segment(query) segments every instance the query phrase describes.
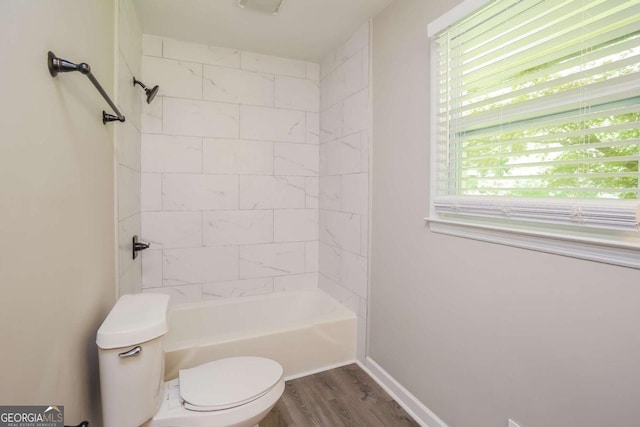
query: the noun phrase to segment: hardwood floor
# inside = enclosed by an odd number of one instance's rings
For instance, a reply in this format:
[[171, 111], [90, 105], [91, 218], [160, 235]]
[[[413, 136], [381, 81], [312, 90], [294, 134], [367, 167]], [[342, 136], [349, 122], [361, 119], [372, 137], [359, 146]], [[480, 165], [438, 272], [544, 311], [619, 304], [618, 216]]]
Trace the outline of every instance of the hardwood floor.
[[370, 378], [356, 363], [287, 382], [284, 394], [273, 409], [259, 425], [259, 427], [304, 427], [308, 426], [333, 427], [419, 426], [372, 378]]

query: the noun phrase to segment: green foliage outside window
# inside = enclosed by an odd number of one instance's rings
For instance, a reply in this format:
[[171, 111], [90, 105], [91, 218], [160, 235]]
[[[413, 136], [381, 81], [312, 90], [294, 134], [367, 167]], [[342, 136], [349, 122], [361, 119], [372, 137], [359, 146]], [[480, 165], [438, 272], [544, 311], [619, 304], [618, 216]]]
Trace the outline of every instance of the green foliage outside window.
[[[638, 161], [640, 154], [640, 97], [632, 97], [609, 104], [581, 106], [555, 114], [475, 129], [466, 129], [456, 135], [457, 150], [451, 150], [460, 157], [449, 160], [456, 164], [456, 193], [462, 195], [484, 195], [529, 197], [638, 199], [640, 187]], [[468, 117], [494, 110], [511, 108], [521, 103], [570, 91], [583, 90], [586, 99], [592, 85], [640, 72], [640, 31], [590, 48], [589, 53], [607, 50], [616, 45], [631, 44], [631, 48], [606, 56], [594, 55], [596, 59], [586, 65], [563, 67], [563, 63], [573, 64], [576, 57], [586, 53], [582, 51], [507, 77], [503, 81], [514, 82], [509, 88], [487, 93], [487, 88], [467, 84], [462, 109]], [[615, 113], [603, 116], [597, 112], [604, 110]], [[468, 108], [477, 102], [479, 108]]]

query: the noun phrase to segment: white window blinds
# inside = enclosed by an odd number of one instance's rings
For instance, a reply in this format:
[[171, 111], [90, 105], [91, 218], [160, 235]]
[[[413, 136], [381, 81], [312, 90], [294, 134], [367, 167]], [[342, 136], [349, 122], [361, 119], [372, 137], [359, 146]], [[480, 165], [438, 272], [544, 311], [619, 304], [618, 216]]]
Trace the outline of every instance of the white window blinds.
[[640, 0], [496, 0], [436, 34], [433, 40], [436, 61], [435, 176], [436, 181], [433, 207], [440, 217], [498, 217], [629, 230], [638, 228], [640, 189], [638, 165], [640, 158]]

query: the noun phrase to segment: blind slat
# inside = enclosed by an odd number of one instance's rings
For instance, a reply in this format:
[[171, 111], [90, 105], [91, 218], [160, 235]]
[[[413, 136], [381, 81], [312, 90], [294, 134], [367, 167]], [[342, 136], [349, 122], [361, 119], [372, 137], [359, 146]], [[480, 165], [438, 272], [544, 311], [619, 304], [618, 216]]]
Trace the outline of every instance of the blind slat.
[[[478, 69], [503, 60], [509, 62], [511, 57], [517, 57], [521, 52], [525, 54], [533, 49], [537, 48], [541, 51], [553, 49], [554, 46], [561, 46], [580, 45], [587, 38], [594, 38], [599, 34], [620, 27], [625, 23], [633, 22], [634, 17], [640, 13], [640, 4], [627, 3], [628, 7], [611, 2], [601, 4], [591, 10], [582, 12], [574, 7], [572, 13], [567, 14], [563, 19], [558, 19], [551, 25], [544, 23], [546, 17], [540, 17], [540, 22], [536, 22], [537, 28], [528, 29], [531, 35], [535, 34], [535, 37], [526, 37], [520, 38], [521, 34], [514, 34], [499, 46], [489, 50], [490, 45], [482, 49], [466, 49], [462, 46], [463, 51], [457, 52], [454, 49], [451, 53], [457, 60], [461, 61], [468, 72]], [[510, 23], [505, 21], [505, 27], [509, 27]], [[588, 13], [588, 19], [583, 17]]]
[[[525, 73], [530, 70], [534, 70], [538, 67], [559, 62], [568, 57], [580, 56], [589, 53], [579, 46], [573, 45], [553, 45], [545, 50], [528, 52], [515, 59], [492, 65], [491, 67], [482, 68], [472, 73], [468, 70], [464, 73], [464, 84], [468, 86], [488, 78], [495, 78], [504, 79], [510, 76], [517, 76]], [[640, 30], [637, 17], [628, 20], [626, 25], [613, 29], [588, 40], [591, 46], [596, 46], [605, 45], [620, 38], [629, 37], [636, 34]], [[462, 71], [456, 70], [448, 70], [447, 73], [452, 76], [456, 76]], [[445, 66], [449, 65], [449, 60], [445, 60]], [[448, 49], [448, 45], [442, 48]], [[454, 86], [460, 86], [461, 82]]]
[[555, 160], [531, 162], [514, 163], [501, 166], [492, 165], [482, 166], [473, 166], [463, 167], [456, 168], [460, 171], [473, 170], [488, 170], [501, 171], [506, 169], [525, 168], [537, 167], [556, 166], [578, 165], [598, 163], [598, 164], [631, 162], [638, 162], [638, 155], [633, 156], [623, 156], [600, 158], [588, 158], [582, 159], [560, 160], [562, 161]]
[[587, 63], [596, 61], [601, 58], [605, 58], [612, 55], [620, 52], [631, 51], [640, 47], [640, 39], [638, 34], [630, 39], [610, 45], [604, 46], [591, 51], [585, 55], [576, 56], [553, 65], [548, 65], [535, 72], [531, 72], [517, 77], [507, 77], [503, 79], [490, 74], [487, 79], [476, 82], [479, 87], [467, 87], [465, 92], [461, 92], [459, 98], [462, 102], [487, 95], [496, 92], [503, 87], [507, 83], [516, 87], [536, 79], [545, 78], [549, 75], [553, 75], [559, 72], [579, 66], [586, 61]]
[[615, 178], [638, 178], [638, 173], [634, 172], [623, 172], [619, 173], [600, 173], [578, 174], [573, 173], [569, 174], [555, 174], [552, 176], [530, 175], [509, 176], [493, 177], [484, 176], [480, 177], [476, 176], [460, 176], [460, 182], [471, 181], [498, 181], [529, 180], [561, 180], [567, 178], [572, 178], [585, 180], [588, 179]]
[[454, 115], [459, 114], [466, 114], [471, 111], [476, 110], [481, 110], [489, 108], [499, 108], [502, 104], [513, 105], [518, 102], [514, 98], [525, 96], [534, 97], [534, 99], [539, 97], [546, 96], [548, 92], [553, 91], [560, 93], [570, 87], [578, 85], [582, 82], [587, 83], [581, 87], [589, 88], [588, 81], [594, 78], [591, 76], [607, 73], [613, 74], [617, 71], [620, 75], [627, 70], [632, 71], [634, 67], [639, 61], [640, 49], [638, 49], [638, 54], [615, 62], [604, 63], [599, 66], [589, 69], [590, 75], [585, 76], [583, 71], [577, 71], [569, 75], [562, 77], [555, 78], [529, 86], [520, 88], [508, 88], [498, 91], [492, 96], [473, 102], [464, 102], [463, 98], [459, 98], [462, 102], [461, 106], [451, 109], [450, 114]]
[[450, 119], [450, 126], [471, 130], [478, 127], [513, 121], [521, 120], [531, 117], [561, 113], [568, 110], [573, 110], [586, 107], [591, 103], [598, 104], [610, 102], [621, 99], [640, 97], [640, 73], [634, 73], [598, 82], [588, 85], [588, 89], [578, 87], [542, 97], [523, 101], [509, 106], [467, 115], [458, 119]]
[[[474, 187], [471, 191], [472, 193], [481, 192], [488, 192], [495, 193], [502, 192], [506, 193], [515, 191], [525, 193], [531, 193], [543, 191], [550, 192], [574, 192], [577, 190], [573, 187], [498, 187], [488, 187]], [[595, 187], [583, 187], [579, 190], [582, 192], [601, 193], [616, 193], [621, 192], [625, 194], [636, 194], [640, 193], [640, 190], [636, 189], [631, 189], [621, 190], [617, 188]]]
[[[532, 117], [516, 122], [502, 123], [484, 128], [479, 128], [457, 133], [462, 143], [471, 138], [478, 140], [485, 138], [489, 144], [494, 143], [495, 139], [506, 135], [516, 134], [519, 141], [526, 141], [533, 140], [535, 135], [545, 132], [555, 135], [561, 132], [568, 137], [585, 134], [590, 129], [592, 133], [615, 132], [637, 128], [640, 124], [638, 113], [640, 113], [640, 98], [636, 99], [631, 98], [625, 101], [637, 104], [614, 109], [589, 112], [593, 107], [582, 114], [583, 109], [576, 109], [572, 111], [540, 117]], [[580, 127], [572, 132], [561, 128], [568, 124], [580, 124], [580, 123], [607, 119], [612, 118], [611, 122], [617, 124], [592, 125], [587, 129]], [[633, 119], [624, 121], [620, 118], [631, 114]], [[447, 136], [449, 129], [444, 126], [443, 134]], [[445, 138], [440, 141], [445, 144], [449, 141]], [[515, 140], [504, 140], [507, 143]]]
[[463, 197], [439, 197], [434, 200], [434, 205], [440, 212], [456, 214], [463, 213], [498, 218], [504, 218], [543, 221], [554, 223], [597, 226], [622, 230], [638, 230], [637, 219], [640, 214], [640, 208], [637, 204], [624, 201], [617, 203], [600, 204], [577, 200], [555, 201], [543, 201], [527, 198], [506, 198], [484, 197], [470, 199]]
[[616, 148], [634, 146], [640, 146], [640, 139], [635, 138], [622, 141], [603, 142], [578, 144], [567, 146], [557, 146], [535, 149], [527, 149], [527, 147], [522, 147], [525, 149], [518, 151], [510, 151], [502, 153], [498, 151], [489, 154], [469, 156], [470, 155], [465, 155], [460, 159], [465, 162], [502, 157], [513, 157], [538, 154], [568, 153], [572, 152], [596, 149], [612, 148]]

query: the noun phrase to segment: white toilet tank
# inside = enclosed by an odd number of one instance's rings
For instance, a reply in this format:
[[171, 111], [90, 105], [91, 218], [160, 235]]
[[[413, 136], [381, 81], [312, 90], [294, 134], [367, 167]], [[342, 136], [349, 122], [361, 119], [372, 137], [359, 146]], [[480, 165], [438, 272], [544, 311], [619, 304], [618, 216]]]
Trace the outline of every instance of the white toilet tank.
[[120, 297], [97, 332], [97, 344], [99, 348], [99, 363], [104, 427], [137, 427], [143, 424], [155, 414], [161, 403], [163, 388], [164, 366], [164, 351], [163, 347], [164, 335], [168, 332], [167, 313], [169, 306], [169, 296], [160, 294], [134, 294]]

